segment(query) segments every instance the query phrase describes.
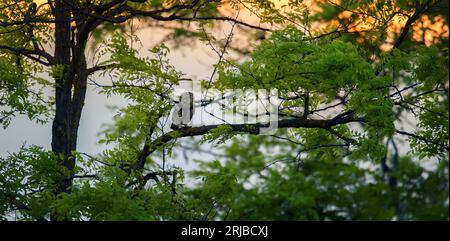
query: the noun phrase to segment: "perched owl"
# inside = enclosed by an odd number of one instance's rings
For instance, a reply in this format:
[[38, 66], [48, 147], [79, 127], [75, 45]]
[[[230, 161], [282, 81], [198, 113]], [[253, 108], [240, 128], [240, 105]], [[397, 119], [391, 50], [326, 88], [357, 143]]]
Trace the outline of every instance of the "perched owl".
[[186, 92], [182, 94], [181, 95], [179, 101], [174, 107], [174, 111], [172, 115], [172, 123], [171, 128], [175, 130], [188, 125], [190, 121], [191, 121], [194, 114], [194, 97], [192, 92]]

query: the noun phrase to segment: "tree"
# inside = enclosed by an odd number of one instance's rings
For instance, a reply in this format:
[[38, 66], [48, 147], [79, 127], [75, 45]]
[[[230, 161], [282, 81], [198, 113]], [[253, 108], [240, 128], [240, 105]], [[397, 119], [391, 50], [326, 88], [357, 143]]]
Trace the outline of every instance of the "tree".
[[[6, 218], [16, 209], [18, 218], [43, 220], [82, 219], [136, 219], [153, 220], [227, 218], [246, 219], [406, 219], [447, 218], [442, 210], [448, 210], [448, 126], [448, 17], [441, 9], [448, 6], [447, 1], [321, 1], [314, 5], [323, 10], [313, 12], [306, 1], [286, 1], [287, 7], [277, 8], [272, 1], [172, 1], [120, 0], [98, 1], [51, 0], [37, 5], [28, 0], [11, 1], [0, 3], [0, 37], [1, 123], [6, 127], [15, 114], [27, 114], [29, 118], [42, 122], [52, 118], [52, 151], [32, 146], [1, 160], [0, 172], [2, 215]], [[136, 20], [180, 23], [173, 30], [173, 38], [199, 38], [215, 48], [219, 60], [210, 79], [204, 81], [205, 89], [278, 89], [280, 98], [278, 130], [275, 136], [258, 136], [264, 123], [227, 123], [189, 127], [168, 131], [159, 123], [169, 116], [174, 103], [169, 94], [184, 76], [170, 64], [166, 56], [169, 49], [163, 45], [151, 49], [152, 57], [141, 57], [133, 45], [135, 38], [128, 39], [126, 24]], [[99, 73], [113, 76], [111, 85], [94, 82], [107, 95], [122, 95], [132, 103], [121, 110], [112, 127], [105, 130], [103, 142], [116, 145], [98, 157], [76, 152], [77, 136], [89, 78]], [[203, 177], [204, 182], [192, 188], [183, 185], [184, 171], [177, 168], [166, 170], [165, 163], [182, 138], [202, 136], [201, 142], [221, 143], [225, 159], [243, 159], [237, 162], [208, 161], [191, 174]], [[447, 28], [447, 34], [434, 36], [431, 43], [418, 44], [411, 33], [424, 16], [442, 21]], [[262, 42], [253, 51], [249, 46], [235, 46], [231, 43], [235, 26], [241, 26], [250, 30]], [[250, 24], [238, 17], [225, 17], [218, 7], [227, 4], [255, 14], [268, 28]], [[89, 64], [85, 54], [96, 41], [107, 43], [101, 52], [106, 60], [94, 65]], [[207, 30], [222, 22], [231, 22], [231, 32], [224, 41], [215, 40]], [[424, 171], [417, 163], [417, 158], [439, 160], [439, 167], [433, 172]], [[284, 158], [298, 163], [270, 169], [268, 176], [259, 172], [267, 164]], [[414, 155], [400, 156], [397, 145], [400, 136], [406, 137]], [[259, 148], [265, 145], [287, 149], [275, 157], [263, 156]], [[249, 57], [247, 61], [235, 61], [225, 56], [229, 50]], [[410, 133], [402, 128], [407, 118], [414, 118], [416, 130]], [[259, 174], [260, 184], [245, 188], [253, 174]], [[360, 169], [363, 162], [381, 165], [377, 170]], [[267, 213], [250, 209], [257, 202], [267, 206]], [[245, 141], [246, 150], [256, 156], [249, 156], [237, 146], [236, 141]], [[392, 42], [390, 50], [379, 49], [390, 37]], [[335, 188], [337, 196], [329, 196], [323, 189]], [[198, 28], [194, 30], [183, 22], [198, 22]], [[50, 88], [55, 96], [45, 98], [43, 93]], [[400, 19], [403, 24], [399, 31], [392, 30]], [[324, 28], [315, 28], [318, 22], [327, 22]], [[38, 77], [37, 73], [47, 73], [52, 78]], [[210, 105], [211, 101], [203, 99], [200, 106]], [[303, 159], [302, 173], [298, 162]], [[435, 183], [436, 189], [425, 189]], [[344, 179], [336, 179], [342, 171]], [[244, 134], [257, 135], [247, 139]], [[164, 163], [159, 168], [157, 159]], [[366, 176], [372, 176], [374, 185]]]

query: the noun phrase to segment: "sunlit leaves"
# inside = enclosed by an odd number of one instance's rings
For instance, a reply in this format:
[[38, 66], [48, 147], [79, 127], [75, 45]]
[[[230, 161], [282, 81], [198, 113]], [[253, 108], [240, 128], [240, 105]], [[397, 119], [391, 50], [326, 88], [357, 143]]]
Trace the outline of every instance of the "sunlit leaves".
[[[376, 76], [374, 67], [369, 64], [354, 45], [340, 41], [335, 41], [322, 43], [309, 40], [298, 30], [294, 28], [288, 28], [282, 31], [275, 32], [271, 38], [261, 44], [252, 55], [251, 60], [240, 65], [225, 67], [217, 83], [218, 88], [251, 88], [255, 89], [262, 88], [277, 88], [282, 96], [289, 96], [293, 93], [309, 93], [311, 109], [321, 105], [327, 104], [342, 92], [351, 92], [347, 108], [351, 110], [356, 114], [365, 117], [367, 125], [364, 129], [370, 133], [370, 137], [379, 136], [374, 139], [380, 140], [384, 137], [394, 133], [392, 112], [393, 102], [386, 96], [392, 80], [382, 76]], [[304, 100], [284, 101], [285, 108], [293, 108], [297, 105], [304, 106]]]

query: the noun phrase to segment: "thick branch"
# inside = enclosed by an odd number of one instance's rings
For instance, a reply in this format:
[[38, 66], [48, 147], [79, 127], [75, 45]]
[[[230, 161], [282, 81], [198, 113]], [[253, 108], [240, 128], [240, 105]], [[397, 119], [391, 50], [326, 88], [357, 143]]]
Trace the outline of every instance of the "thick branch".
[[[184, 127], [161, 136], [145, 146], [140, 156], [143, 157], [147, 157], [159, 147], [173, 140], [183, 137], [190, 137], [203, 135], [220, 126], [221, 125], [205, 125], [207, 126], [191, 127]], [[364, 118], [357, 118], [351, 114], [328, 120], [320, 120], [297, 118], [286, 119], [278, 121], [278, 128], [319, 128], [328, 129], [333, 126], [341, 124], [345, 124], [353, 122], [362, 122]], [[260, 134], [260, 129], [269, 126], [265, 123], [255, 123], [253, 124], [227, 124], [227, 126], [231, 127], [234, 132], [244, 133], [257, 135]], [[140, 163], [141, 165], [137, 168], [142, 168], [145, 163]]]
[[[181, 10], [185, 10], [194, 9], [203, 5], [198, 5], [201, 1], [195, 0], [189, 4], [177, 4], [167, 8], [162, 8], [150, 10], [142, 10], [134, 9], [126, 5], [121, 5], [123, 1], [118, 0], [111, 3], [116, 8], [109, 10], [104, 6], [98, 7], [99, 13], [94, 13], [80, 9], [74, 9], [85, 15], [90, 17], [90, 21], [94, 21], [116, 23], [122, 23], [136, 17], [147, 17], [161, 21], [205, 21], [209, 20], [220, 21], [229, 21], [244, 26], [264, 31], [271, 31], [270, 29], [250, 24], [230, 17], [220, 16], [196, 16], [196, 14], [189, 16], [185, 14], [176, 14]], [[166, 13], [166, 16], [161, 15]]]
[[407, 35], [411, 26], [424, 12], [428, 10], [431, 0], [428, 0], [422, 5], [421, 6], [418, 0], [415, 1], [416, 7], [415, 12], [409, 17], [404, 27], [401, 32], [399, 37], [395, 40], [393, 47], [394, 48], [398, 48], [401, 44]]
[[87, 74], [88, 76], [95, 73], [95, 72], [99, 71], [103, 71], [105, 70], [117, 68], [120, 65], [116, 64], [109, 64], [107, 65], [97, 65], [92, 67], [88, 69], [87, 70]]
[[166, 17], [154, 15], [155, 16], [150, 16], [154, 19], [162, 21], [170, 21], [174, 20], [183, 21], [209, 21], [207, 20], [223, 21], [235, 23], [239, 25], [259, 30], [269, 32], [267, 31], [271, 31], [271, 29], [266, 28], [259, 26], [254, 25], [238, 20], [234, 18], [219, 16], [212, 16], [196, 17], [192, 17], [172, 16]]
[[[0, 45], [0, 49], [2, 49], [7, 50], [16, 54], [25, 56], [30, 59], [47, 66], [54, 64], [54, 57], [50, 55], [50, 54], [46, 52], [41, 50], [21, 48], [15, 48], [10, 46]], [[43, 61], [38, 57], [41, 57], [47, 60], [48, 62]]]

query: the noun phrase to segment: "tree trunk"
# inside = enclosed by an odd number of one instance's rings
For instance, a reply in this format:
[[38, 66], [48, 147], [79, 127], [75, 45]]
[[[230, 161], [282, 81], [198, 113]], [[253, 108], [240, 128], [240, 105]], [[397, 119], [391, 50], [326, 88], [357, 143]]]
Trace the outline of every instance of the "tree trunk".
[[[79, 34], [75, 35], [70, 23], [71, 13], [69, 8], [62, 0], [58, 0], [55, 5], [55, 52], [56, 64], [63, 69], [62, 75], [55, 78], [55, 114], [52, 127], [52, 150], [57, 157], [57, 160], [65, 171], [64, 172], [65, 176], [57, 181], [55, 195], [69, 192], [72, 185], [72, 181], [73, 171], [76, 164], [76, 160], [73, 154], [76, 149], [78, 128], [85, 99], [87, 79], [87, 71], [86, 60], [84, 51], [86, 43], [85, 37], [79, 42]], [[61, 219], [55, 211], [51, 216], [52, 219]]]

